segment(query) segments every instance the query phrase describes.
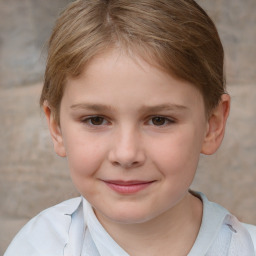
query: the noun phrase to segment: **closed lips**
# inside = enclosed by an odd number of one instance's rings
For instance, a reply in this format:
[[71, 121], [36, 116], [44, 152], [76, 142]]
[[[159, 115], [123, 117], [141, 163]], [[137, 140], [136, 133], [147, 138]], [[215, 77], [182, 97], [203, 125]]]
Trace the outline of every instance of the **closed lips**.
[[138, 192], [145, 189], [153, 183], [156, 181], [127, 181], [107, 180], [109, 181], [104, 181], [108, 187], [109, 187], [116, 192], [123, 194], [130, 194]]

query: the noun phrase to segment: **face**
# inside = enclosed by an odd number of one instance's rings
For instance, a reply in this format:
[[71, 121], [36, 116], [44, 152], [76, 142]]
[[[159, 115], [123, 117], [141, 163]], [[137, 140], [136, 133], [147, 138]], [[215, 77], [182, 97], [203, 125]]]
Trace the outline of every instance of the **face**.
[[124, 223], [142, 223], [155, 218], [166, 212], [171, 211], [183, 200], [193, 179], [197, 166], [199, 157], [207, 130], [207, 123], [202, 95], [196, 88], [187, 82], [181, 81], [139, 59], [135, 61], [127, 56], [114, 52], [108, 52], [93, 59], [83, 74], [78, 78], [68, 80], [61, 104], [60, 114], [59, 142], [56, 151], [61, 155], [67, 157], [72, 179], [77, 189], [92, 205], [98, 215], [115, 222]]

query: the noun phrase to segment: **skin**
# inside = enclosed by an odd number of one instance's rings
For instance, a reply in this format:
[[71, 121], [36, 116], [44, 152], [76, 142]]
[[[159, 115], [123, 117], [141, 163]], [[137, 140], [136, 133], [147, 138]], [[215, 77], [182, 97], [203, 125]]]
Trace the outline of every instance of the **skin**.
[[218, 107], [212, 111], [207, 119], [202, 95], [194, 86], [187, 82], [179, 80], [138, 58], [135, 60], [117, 51], [109, 51], [93, 59], [90, 64], [80, 77], [68, 80], [61, 103], [60, 112], [60, 127], [55, 121], [46, 101], [44, 108], [53, 140], [56, 153], [63, 157], [67, 157], [72, 179], [77, 189], [92, 205], [99, 220], [112, 237], [131, 255], [186, 255], [192, 248], [200, 227], [202, 216], [202, 204], [199, 199], [191, 195], [188, 191], [194, 177], [198, 163], [200, 153], [211, 154], [215, 152], [221, 143], [229, 110], [230, 100], [228, 95], [223, 95]]

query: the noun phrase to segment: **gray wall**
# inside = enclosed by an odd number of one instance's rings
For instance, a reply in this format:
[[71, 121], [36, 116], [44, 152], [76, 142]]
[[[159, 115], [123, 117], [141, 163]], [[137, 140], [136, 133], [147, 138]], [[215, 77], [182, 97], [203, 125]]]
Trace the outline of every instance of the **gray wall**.
[[[0, 0], [0, 136], [0, 256], [16, 232], [25, 222], [43, 209], [77, 194], [70, 180], [65, 160], [58, 157], [54, 154], [44, 118], [40, 111], [38, 103], [45, 60], [45, 53], [44, 46], [48, 37], [57, 14], [69, 0]], [[256, 118], [256, 28], [256, 0], [197, 0], [201, 5], [205, 7], [216, 22], [226, 51], [226, 66], [228, 77], [228, 90], [232, 97], [232, 108], [223, 145], [215, 155], [208, 157], [202, 156], [197, 175], [192, 188], [205, 192], [210, 199], [219, 202], [244, 221], [256, 224]]]

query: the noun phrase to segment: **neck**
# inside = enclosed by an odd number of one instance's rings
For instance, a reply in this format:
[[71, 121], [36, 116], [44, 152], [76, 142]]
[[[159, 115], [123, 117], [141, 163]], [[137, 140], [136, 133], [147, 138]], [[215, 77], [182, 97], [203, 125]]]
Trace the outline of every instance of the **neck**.
[[173, 255], [177, 256], [182, 255], [187, 255], [191, 249], [195, 241], [200, 228], [202, 217], [202, 203], [199, 199], [188, 193], [175, 207], [153, 219], [144, 223], [128, 224], [122, 224], [109, 221], [105, 219], [99, 218], [103, 226], [117, 243], [130, 255], [136, 256], [143, 255], [157, 255], [168, 256]]

